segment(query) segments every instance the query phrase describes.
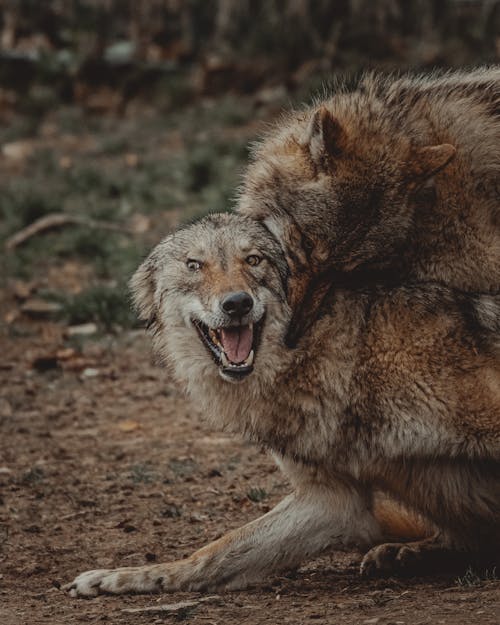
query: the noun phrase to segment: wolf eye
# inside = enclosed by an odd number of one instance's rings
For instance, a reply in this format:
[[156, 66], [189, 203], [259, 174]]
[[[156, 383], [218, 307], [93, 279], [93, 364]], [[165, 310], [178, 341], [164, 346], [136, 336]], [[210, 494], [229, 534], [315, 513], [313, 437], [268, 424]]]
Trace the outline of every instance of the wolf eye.
[[254, 255], [249, 255], [246, 259], [246, 261], [249, 265], [254, 266], [255, 266], [259, 265], [262, 259], [260, 256], [253, 254]]
[[198, 271], [201, 269], [202, 263], [199, 261], [193, 259], [189, 259], [186, 261], [186, 265], [189, 270], [195, 272], [193, 271]]

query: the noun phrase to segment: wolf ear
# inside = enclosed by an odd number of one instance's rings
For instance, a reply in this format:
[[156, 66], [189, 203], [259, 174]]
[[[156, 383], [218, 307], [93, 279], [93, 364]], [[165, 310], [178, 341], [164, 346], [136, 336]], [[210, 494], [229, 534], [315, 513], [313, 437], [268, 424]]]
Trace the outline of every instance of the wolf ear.
[[452, 160], [456, 153], [456, 148], [450, 144], [440, 144], [442, 145], [428, 146], [414, 149], [410, 155], [410, 159], [408, 165], [408, 175], [414, 180], [419, 181], [423, 181], [431, 177], [442, 169]]
[[340, 123], [324, 105], [315, 112], [309, 122], [300, 144], [305, 148], [307, 148], [313, 161], [317, 166], [324, 162], [325, 157], [337, 155], [341, 153], [345, 142], [345, 131]]
[[134, 305], [140, 319], [149, 323], [153, 320], [156, 314], [156, 307], [154, 297], [156, 286], [155, 274], [156, 272], [156, 266], [149, 257], [138, 268], [130, 280], [129, 285]]

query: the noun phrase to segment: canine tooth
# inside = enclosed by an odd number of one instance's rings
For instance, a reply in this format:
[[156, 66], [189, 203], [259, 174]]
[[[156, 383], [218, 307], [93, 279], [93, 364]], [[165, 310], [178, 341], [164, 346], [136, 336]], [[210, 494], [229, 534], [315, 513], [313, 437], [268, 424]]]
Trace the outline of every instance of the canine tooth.
[[231, 366], [230, 365], [229, 361], [224, 351], [221, 351], [221, 355], [220, 356], [222, 365], [225, 367]]
[[221, 346], [218, 333], [216, 330], [210, 329], [209, 330], [209, 334], [211, 339], [214, 344], [220, 347]]
[[248, 357], [244, 363], [246, 366], [250, 366], [253, 364], [254, 358], [254, 350], [252, 349]]

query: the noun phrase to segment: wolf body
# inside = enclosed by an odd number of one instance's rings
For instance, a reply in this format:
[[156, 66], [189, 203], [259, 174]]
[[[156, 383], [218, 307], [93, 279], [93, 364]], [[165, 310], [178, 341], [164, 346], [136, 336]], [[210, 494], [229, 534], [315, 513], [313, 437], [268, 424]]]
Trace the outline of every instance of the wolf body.
[[292, 271], [289, 296], [293, 314], [288, 342], [292, 345], [317, 317], [317, 310], [329, 285], [336, 282], [371, 283], [375, 280], [395, 284], [416, 281], [431, 281], [470, 292], [500, 293], [500, 66], [470, 71], [423, 77], [386, 78], [372, 74], [364, 77], [352, 92], [340, 84], [333, 95], [311, 107], [283, 118], [254, 148], [252, 160], [245, 174], [238, 205], [239, 213], [264, 221], [284, 244]]
[[[149, 322], [155, 349], [212, 423], [267, 446], [290, 481], [294, 491], [267, 514], [213, 542], [182, 561], [140, 567], [87, 571], [65, 587], [76, 597], [110, 593], [241, 588], [277, 571], [293, 568], [327, 548], [353, 547], [368, 550], [362, 562], [362, 572], [396, 572], [422, 561], [491, 552], [500, 544], [500, 297], [487, 295], [473, 297], [436, 284], [390, 288], [334, 289], [324, 298], [322, 316], [293, 351], [285, 347], [284, 338], [292, 313], [287, 298], [288, 266], [280, 245], [264, 225], [250, 218], [215, 214], [164, 239], [137, 271], [131, 284], [141, 317]], [[418, 518], [425, 538], [407, 543], [385, 542], [398, 520], [377, 512], [378, 492], [401, 504]]]

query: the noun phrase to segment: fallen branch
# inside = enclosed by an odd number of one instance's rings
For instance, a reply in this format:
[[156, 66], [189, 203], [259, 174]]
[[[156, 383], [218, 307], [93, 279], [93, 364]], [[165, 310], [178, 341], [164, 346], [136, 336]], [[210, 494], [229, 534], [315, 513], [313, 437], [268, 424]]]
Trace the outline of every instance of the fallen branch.
[[67, 225], [78, 225], [90, 228], [108, 230], [130, 234], [133, 232], [129, 228], [109, 222], [90, 219], [81, 216], [62, 213], [50, 213], [36, 220], [7, 239], [5, 243], [5, 250], [11, 251], [32, 237], [42, 232]]
[[203, 597], [193, 600], [188, 600], [170, 604], [162, 604], [154, 606], [150, 606], [135, 608], [130, 608], [122, 609], [122, 612], [129, 613], [182, 613], [191, 609], [202, 603], [212, 602], [216, 602], [220, 600], [220, 595], [212, 595], [214, 596]]

